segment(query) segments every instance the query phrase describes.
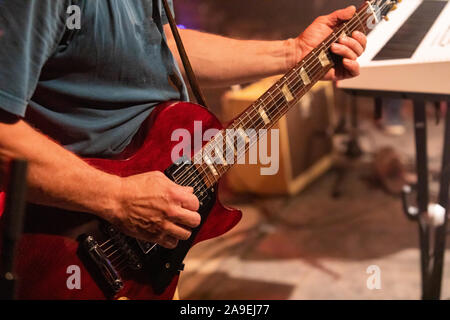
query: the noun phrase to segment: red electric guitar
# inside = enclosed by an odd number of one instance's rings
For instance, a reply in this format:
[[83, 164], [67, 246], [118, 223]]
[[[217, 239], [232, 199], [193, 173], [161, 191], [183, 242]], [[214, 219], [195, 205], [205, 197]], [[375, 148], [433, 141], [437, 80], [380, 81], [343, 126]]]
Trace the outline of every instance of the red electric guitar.
[[[158, 105], [145, 122], [128, 148], [120, 155], [112, 159], [84, 159], [87, 163], [103, 171], [120, 176], [127, 176], [158, 170], [180, 185], [193, 186], [195, 194], [200, 200], [201, 225], [194, 230], [189, 240], [180, 242], [175, 249], [169, 250], [155, 244], [128, 237], [109, 224], [92, 215], [29, 204], [26, 213], [24, 232], [18, 247], [16, 272], [19, 278], [18, 296], [22, 299], [117, 299], [123, 297], [131, 299], [172, 299], [175, 291], [185, 256], [193, 245], [201, 241], [222, 235], [236, 225], [241, 217], [241, 212], [223, 207], [217, 197], [219, 179], [232, 165], [225, 162], [217, 164], [208, 158], [214, 151], [216, 156], [225, 158], [224, 154], [217, 154], [216, 150], [224, 150], [237, 156], [240, 146], [248, 150], [254, 140], [244, 136], [247, 129], [269, 129], [319, 80], [338, 62], [329, 49], [342, 33], [350, 35], [356, 29], [365, 33], [393, 8], [398, 1], [386, 0], [365, 2], [352, 19], [342, 24], [319, 46], [310, 53], [228, 126], [241, 134], [245, 144], [227, 143], [225, 139], [217, 139], [218, 135], [194, 151], [193, 158], [204, 161], [186, 161], [186, 157], [174, 163], [171, 159], [172, 149], [180, 142], [170, 140], [174, 130], [183, 128], [189, 131], [193, 137], [204, 132], [195, 132], [194, 121], [202, 121], [202, 131], [216, 127], [223, 138], [227, 135], [216, 117], [200, 105], [182, 102], [169, 102]], [[67, 284], [72, 266], [79, 266], [81, 284], [80, 288], [74, 288]], [[4, 196], [0, 193], [0, 213], [2, 209]]]

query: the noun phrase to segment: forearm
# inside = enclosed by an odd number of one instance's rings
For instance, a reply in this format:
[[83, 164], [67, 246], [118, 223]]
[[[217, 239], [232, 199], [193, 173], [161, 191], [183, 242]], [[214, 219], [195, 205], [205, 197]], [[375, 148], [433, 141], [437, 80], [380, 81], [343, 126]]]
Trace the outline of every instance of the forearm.
[[[191, 30], [180, 30], [180, 34], [196, 75], [203, 86], [211, 87], [228, 85], [247, 82], [268, 76], [285, 73], [294, 63], [297, 58], [293, 55], [300, 55], [301, 53], [295, 52], [293, 40], [277, 41], [237, 40]], [[182, 68], [182, 63], [177, 51], [175, 42], [166, 29], [169, 45], [179, 64]]]
[[2, 176], [6, 174], [9, 160], [13, 158], [24, 158], [29, 161], [28, 182], [28, 200], [33, 203], [52, 206], [64, 209], [93, 213], [106, 218], [115, 208], [114, 194], [120, 187], [120, 178], [115, 176], [104, 173], [90, 166], [75, 155], [35, 130], [23, 121], [11, 123], [0, 122], [0, 147], [0, 161]]

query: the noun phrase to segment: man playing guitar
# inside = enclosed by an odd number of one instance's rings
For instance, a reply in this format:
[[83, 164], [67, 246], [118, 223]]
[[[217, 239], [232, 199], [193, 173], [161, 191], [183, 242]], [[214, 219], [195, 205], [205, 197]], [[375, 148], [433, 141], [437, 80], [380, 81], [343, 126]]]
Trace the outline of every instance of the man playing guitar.
[[[74, 0], [1, 0], [0, 8], [0, 182], [7, 171], [9, 158], [25, 158], [29, 161], [28, 202], [96, 215], [116, 226], [123, 232], [132, 237], [156, 243], [166, 248], [175, 248], [179, 241], [189, 239], [192, 229], [200, 224], [199, 202], [191, 187], [179, 186], [158, 170], [122, 178], [97, 169], [83, 161], [81, 157], [111, 157], [123, 151], [157, 103], [172, 100], [187, 101], [188, 97], [182, 75], [184, 71], [160, 0], [102, 0], [96, 1]], [[237, 40], [191, 30], [179, 30], [192, 64], [201, 84], [205, 86], [223, 86], [250, 81], [267, 76], [285, 73], [325, 39], [339, 22], [348, 20], [355, 14], [356, 8], [352, 6], [318, 18], [296, 38], [279, 41], [255, 41]], [[342, 38], [331, 47], [332, 53], [343, 57], [342, 68], [332, 69], [325, 77], [328, 81], [357, 76], [360, 70], [356, 60], [364, 51], [366, 43], [365, 35], [357, 31]], [[69, 29], [66, 25], [68, 8], [76, 4], [81, 10], [81, 29]]]

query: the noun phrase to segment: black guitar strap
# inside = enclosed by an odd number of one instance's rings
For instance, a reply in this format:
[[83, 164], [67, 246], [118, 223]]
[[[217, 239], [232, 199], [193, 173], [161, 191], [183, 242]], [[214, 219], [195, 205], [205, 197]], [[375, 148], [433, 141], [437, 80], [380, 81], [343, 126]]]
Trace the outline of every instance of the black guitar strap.
[[[171, 30], [177, 46], [178, 51], [182, 61], [191, 89], [198, 103], [208, 109], [206, 101], [198, 83], [198, 82], [191, 65], [180, 36], [173, 16], [168, 3], [167, 0], [162, 0], [163, 6], [170, 25]], [[158, 0], [154, 1], [154, 3], [158, 3]]]

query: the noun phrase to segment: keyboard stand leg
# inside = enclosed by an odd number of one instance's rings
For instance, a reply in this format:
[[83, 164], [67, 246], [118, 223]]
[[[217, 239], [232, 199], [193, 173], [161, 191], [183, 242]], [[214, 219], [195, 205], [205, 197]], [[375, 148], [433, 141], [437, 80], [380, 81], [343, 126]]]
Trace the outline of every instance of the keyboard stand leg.
[[419, 225], [419, 235], [421, 255], [421, 270], [422, 292], [422, 299], [431, 299], [429, 288], [429, 263], [430, 259], [429, 252], [429, 226], [427, 220], [427, 214], [429, 199], [427, 153], [426, 117], [425, 108], [425, 101], [415, 100], [414, 103], [414, 125], [415, 133], [416, 155], [416, 164], [418, 181], [417, 182], [417, 203], [419, 211], [418, 223]]
[[433, 263], [433, 267], [430, 279], [430, 295], [432, 299], [440, 299], [443, 267], [446, 242], [446, 233], [448, 213], [449, 188], [450, 180], [450, 108], [450, 102], [447, 102], [447, 111], [446, 115], [444, 139], [442, 159], [442, 166], [440, 180], [440, 188], [438, 202], [446, 211], [443, 225], [436, 227], [435, 232]]

